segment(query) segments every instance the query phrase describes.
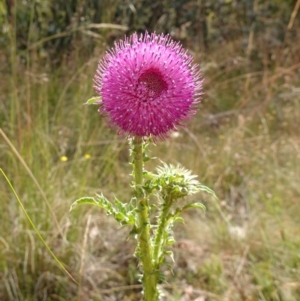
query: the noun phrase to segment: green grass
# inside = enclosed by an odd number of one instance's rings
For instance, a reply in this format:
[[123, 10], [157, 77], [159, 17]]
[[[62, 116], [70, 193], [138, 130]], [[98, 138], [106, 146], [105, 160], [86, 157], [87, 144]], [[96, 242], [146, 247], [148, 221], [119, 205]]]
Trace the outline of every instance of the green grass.
[[[201, 182], [214, 189], [219, 198], [219, 202], [197, 195], [192, 197], [205, 203], [208, 212], [189, 211], [185, 216], [185, 224], [176, 226], [175, 262], [172, 271], [164, 270], [167, 281], [162, 287], [167, 300], [197, 300], [260, 301], [296, 301], [300, 299], [300, 205], [300, 142], [299, 133], [300, 121], [299, 72], [291, 52], [284, 62], [278, 61], [276, 67], [251, 73], [245, 63], [245, 56], [232, 65], [239, 48], [238, 43], [221, 50], [216, 49], [208, 54], [194, 56], [200, 61], [206, 78], [204, 99], [197, 114], [179, 134], [151, 148], [151, 155], [169, 163], [180, 163], [198, 175]], [[117, 136], [99, 116], [95, 106], [83, 106], [84, 102], [93, 95], [92, 80], [99, 55], [82, 59], [74, 52], [67, 64], [51, 72], [38, 60], [32, 60], [26, 65], [20, 64], [20, 56], [12, 52], [13, 72], [7, 73], [0, 85], [2, 90], [0, 105], [1, 113], [0, 127], [17, 150], [12, 149], [2, 135], [0, 139], [0, 166], [7, 175], [36, 227], [54, 253], [80, 285], [76, 285], [57, 264], [33, 230], [4, 178], [0, 179], [0, 218], [1, 222], [0, 245], [0, 300], [138, 300], [140, 291], [136, 261], [133, 256], [134, 243], [127, 230], [122, 228], [98, 209], [83, 206], [69, 213], [70, 204], [78, 197], [102, 192], [109, 198], [115, 196], [126, 202], [131, 196], [127, 144], [126, 139]], [[155, 168], [156, 161], [148, 162], [149, 169]], [[101, 48], [94, 51], [101, 54]]]

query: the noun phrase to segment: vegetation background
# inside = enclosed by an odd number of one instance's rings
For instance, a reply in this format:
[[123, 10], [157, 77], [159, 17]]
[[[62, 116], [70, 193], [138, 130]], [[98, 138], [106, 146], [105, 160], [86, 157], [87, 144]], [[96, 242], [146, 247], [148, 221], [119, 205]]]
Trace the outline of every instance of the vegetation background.
[[[77, 0], [8, 0], [0, 2], [0, 166], [7, 175], [37, 228], [55, 254], [78, 281], [79, 287], [58, 266], [32, 228], [4, 178], [0, 176], [0, 301], [59, 300], [139, 300], [141, 287], [137, 279], [138, 270], [133, 256], [134, 244], [127, 231], [96, 208], [80, 207], [70, 213], [68, 208], [76, 198], [102, 192], [108, 197], [116, 196], [125, 202], [130, 198], [130, 172], [127, 143], [105, 124], [94, 106], [84, 107], [83, 103], [94, 94], [92, 80], [99, 60], [115, 41], [132, 32], [154, 31], [168, 33], [186, 47], [200, 65], [205, 81], [205, 96], [194, 119], [175, 135], [151, 149], [153, 155], [168, 163], [181, 163], [198, 175], [201, 182], [214, 189], [220, 200], [216, 202], [203, 196], [194, 196], [205, 203], [208, 212], [191, 211], [185, 214], [185, 223], [176, 227], [175, 263], [172, 270], [164, 269], [167, 282], [161, 285], [165, 300], [200, 301], [224, 300], [233, 301], [300, 301], [300, 295], [300, 77], [300, 35], [299, 0], [93, 0], [89, 1]], [[150, 170], [158, 162], [148, 164]]]

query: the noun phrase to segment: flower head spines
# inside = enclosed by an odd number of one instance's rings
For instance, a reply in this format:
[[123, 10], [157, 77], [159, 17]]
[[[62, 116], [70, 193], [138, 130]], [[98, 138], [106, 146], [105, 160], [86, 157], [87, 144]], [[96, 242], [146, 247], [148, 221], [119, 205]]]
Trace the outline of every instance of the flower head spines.
[[192, 59], [178, 42], [174, 42], [169, 35], [145, 34], [139, 36], [135, 34], [115, 44], [114, 49], [110, 50], [100, 62], [94, 79], [96, 91], [102, 96], [102, 105], [99, 111], [107, 116], [111, 124], [119, 127], [121, 133], [142, 136], [151, 136], [164, 138], [170, 130], [173, 130], [185, 120], [189, 119], [195, 112], [195, 106], [199, 101], [201, 96], [202, 82], [197, 65], [191, 65]]

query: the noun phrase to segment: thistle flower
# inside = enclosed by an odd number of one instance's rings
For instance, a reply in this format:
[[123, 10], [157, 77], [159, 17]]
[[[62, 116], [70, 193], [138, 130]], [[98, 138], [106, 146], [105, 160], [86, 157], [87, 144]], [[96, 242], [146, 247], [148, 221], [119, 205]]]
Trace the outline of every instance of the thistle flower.
[[131, 136], [152, 136], [162, 138], [166, 137], [168, 132], [175, 129], [195, 113], [195, 105], [200, 101], [202, 85], [202, 80], [197, 65], [192, 64], [192, 58], [182, 47], [179, 43], [172, 41], [169, 35], [145, 33], [139, 36], [135, 34], [115, 44], [114, 48], [106, 54], [99, 64], [94, 80], [94, 88], [102, 98], [99, 112], [107, 116], [110, 124], [119, 128], [119, 132]]

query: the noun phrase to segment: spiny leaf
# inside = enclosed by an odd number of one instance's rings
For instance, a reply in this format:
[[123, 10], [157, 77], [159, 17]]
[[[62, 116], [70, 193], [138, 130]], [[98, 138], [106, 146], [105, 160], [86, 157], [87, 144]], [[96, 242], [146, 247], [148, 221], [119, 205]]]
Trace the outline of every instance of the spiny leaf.
[[99, 203], [92, 197], [83, 197], [79, 199], [74, 202], [71, 206], [69, 211], [72, 211], [77, 205], [88, 204], [95, 205], [99, 206]]
[[126, 205], [119, 201], [120, 200], [115, 199], [115, 203], [117, 208], [114, 207], [112, 203], [108, 200], [101, 194], [102, 195], [97, 195], [97, 201], [95, 198], [91, 197], [84, 197], [77, 200], [71, 205], [70, 211], [73, 210], [76, 205], [87, 204], [98, 206], [106, 211], [107, 215], [112, 215], [115, 219], [117, 221], [122, 225], [134, 225], [135, 223], [135, 209], [127, 211]]
[[116, 198], [115, 197], [115, 202], [116, 206], [120, 213], [126, 214], [127, 213], [126, 206], [120, 201]]

